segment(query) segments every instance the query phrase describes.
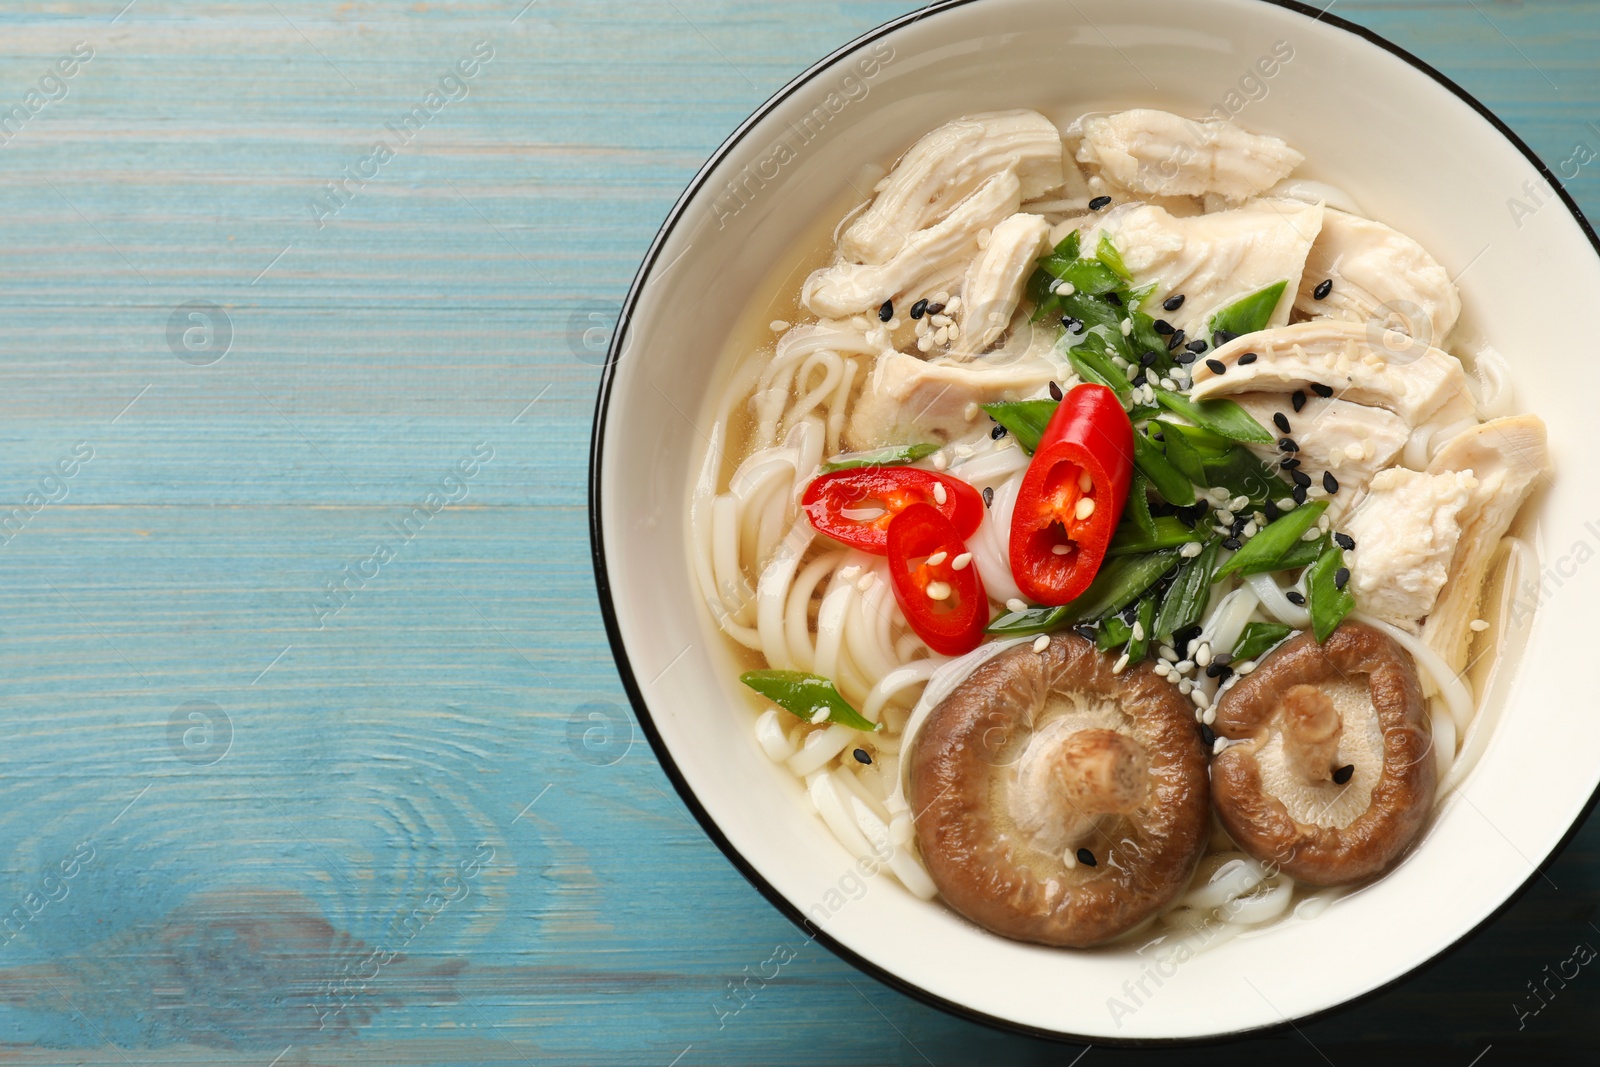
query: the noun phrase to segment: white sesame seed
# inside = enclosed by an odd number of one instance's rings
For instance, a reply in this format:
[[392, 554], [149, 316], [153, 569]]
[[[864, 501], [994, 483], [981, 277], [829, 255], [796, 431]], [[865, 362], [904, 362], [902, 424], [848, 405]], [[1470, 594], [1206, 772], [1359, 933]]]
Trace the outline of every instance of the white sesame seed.
[[1483, 632], [1490, 629], [1490, 625], [1486, 620], [1480, 619], [1475, 619], [1469, 625], [1471, 630], [1475, 632]]
[[1124, 318], [1121, 324], [1121, 331], [1124, 337], [1130, 336], [1132, 332], [1133, 326], [1131, 319]]
[[1125, 670], [1129, 663], [1130, 657], [1128, 653], [1125, 651], [1112, 667], [1113, 674], [1120, 674]]
[[1177, 391], [1178, 387], [1173, 378], [1169, 377], [1164, 377], [1160, 380], [1160, 384], [1163, 389], [1170, 392]]
[[1126, 378], [1130, 382], [1141, 374], [1141, 367], [1136, 363], [1129, 363], [1124, 371]]
[[860, 566], [853, 565], [839, 569], [838, 576], [841, 581], [849, 582], [852, 581], [860, 574], [861, 570]]
[[943, 345], [948, 343], [951, 337], [950, 333], [952, 326], [941, 326], [933, 336], [933, 340], [935, 344]]
[[1063, 864], [1065, 868], [1070, 870], [1075, 868], [1078, 862], [1074, 849], [1069, 848], [1064, 851], [1062, 858]]
[[1178, 658], [1176, 651], [1171, 645], [1160, 645], [1158, 652], [1160, 658], [1170, 663], [1175, 663]]
[[1197, 706], [1203, 709], [1209, 706], [1211, 701], [1210, 696], [1206, 690], [1197, 686], [1190, 693], [1191, 698]]
[[924, 336], [917, 341], [916, 347], [922, 352], [930, 352], [933, 346], [933, 339], [928, 336]]
[[1324, 533], [1328, 532], [1331, 527], [1331, 520], [1328, 514], [1324, 513], [1318, 518], [1318, 529]]
[[1278, 509], [1282, 512], [1292, 511], [1297, 505], [1295, 501], [1290, 497], [1285, 497], [1276, 502]]
[[937, 581], [929, 583], [927, 587], [926, 592], [929, 599], [936, 601], [943, 601], [949, 598], [952, 592], [951, 586], [944, 582]]
[[1212, 527], [1213, 531], [1225, 537], [1231, 533], [1231, 526], [1215, 525]]
[[1228, 740], [1220, 736], [1215, 739], [1213, 746], [1213, 750], [1214, 754], [1219, 754], [1225, 750], [1228, 746]]
[[783, 319], [777, 319], [769, 323], [769, 328], [774, 332], [780, 333], [789, 329], [791, 324]]
[[952, 314], [958, 312], [962, 305], [962, 298], [959, 296], [952, 296], [946, 303], [946, 311]]
[[1112, 364], [1122, 371], [1126, 371], [1131, 365], [1129, 361], [1118, 355], [1111, 356]]
[[1032, 648], [1035, 653], [1042, 653], [1050, 646], [1050, 639], [1048, 635], [1040, 635], [1033, 643]]
[[953, 320], [949, 315], [942, 313], [930, 316], [930, 320], [933, 327], [946, 327], [952, 324]]
[[1234, 667], [1235, 675], [1240, 676], [1247, 675], [1257, 668], [1257, 661], [1253, 660], [1248, 660]]
[[1229, 508], [1235, 512], [1242, 511], [1249, 503], [1249, 497], [1245, 495], [1239, 495], [1232, 498], [1228, 503]]
[[1180, 556], [1183, 558], [1193, 558], [1199, 555], [1203, 549], [1201, 542], [1189, 542], [1182, 546], [1180, 550]]
[[942, 451], [934, 454], [931, 458], [933, 467], [939, 471], [943, 471], [947, 469], [949, 465], [948, 457]]
[[1022, 600], [1015, 598], [1011, 598], [1006, 603], [1007, 609], [1012, 612], [1022, 612], [1027, 611], [1029, 606]]
[[1073, 295], [1075, 291], [1075, 286], [1071, 283], [1067, 281], [1061, 281], [1056, 284], [1055, 291], [1059, 294], [1065, 296]]
[[951, 562], [952, 570], [960, 572], [972, 563], [972, 554], [968, 551], [955, 557]]
[[1057, 544], [1052, 546], [1051, 552], [1055, 555], [1066, 555], [1072, 551], [1072, 546], [1064, 544]]
[[1175, 668], [1181, 673], [1187, 673], [1194, 669], [1195, 665], [1193, 661], [1188, 659], [1184, 659], [1175, 663]]
[[1131, 636], [1134, 641], [1143, 641], [1145, 638], [1145, 629], [1142, 621], [1135, 621], [1132, 627]]
[[944, 563], [948, 556], [947, 551], [940, 551], [927, 558], [926, 565], [932, 567], [936, 567]]
[[1094, 499], [1089, 497], [1082, 497], [1077, 503], [1075, 509], [1075, 515], [1077, 519], [1081, 521], [1090, 518], [1094, 513], [1096, 505]]
[[886, 328], [890, 331], [896, 331], [901, 327], [902, 323], [899, 317], [892, 317], [886, 324]]
[[828, 720], [829, 713], [829, 709], [825, 706], [819, 706], [814, 709], [809, 721], [813, 724], [819, 724]]
[[1323, 531], [1314, 527], [1302, 534], [1300, 539], [1307, 542], [1316, 540], [1322, 536]]
[[947, 491], [942, 482], [936, 482], [933, 489], [933, 495], [937, 504], [944, 505], [947, 501]]
[[1187, 679], [1180, 679], [1177, 684], [1180, 694], [1186, 696], [1192, 692], [1194, 683]]
[[960, 339], [961, 331], [960, 325], [952, 323], [948, 328], [950, 341], [953, 342]]
[[947, 291], [938, 291], [932, 298], [932, 303], [937, 304], [948, 304], [951, 299]]
[[1081, 470], [1078, 479], [1078, 484], [1081, 492], [1088, 493], [1093, 489], [1093, 480], [1089, 473], [1085, 470]]
[[1241, 531], [1241, 535], [1246, 539], [1253, 537], [1259, 532], [1259, 527], [1257, 522], [1253, 520], [1245, 525]]
[[1216, 518], [1219, 524], [1226, 526], [1233, 522], [1235, 517], [1234, 512], [1226, 508], [1216, 510]]
[[1213, 705], [1206, 708], [1202, 717], [1202, 722], [1209, 726], [1215, 723], [1217, 716], [1217, 708]]
[[1209, 642], [1200, 644], [1193, 657], [1195, 665], [1199, 667], [1206, 667], [1211, 663], [1212, 657], [1212, 650]]
[[855, 584], [858, 591], [867, 592], [872, 589], [876, 581], [875, 574], [869, 571], [860, 576]]

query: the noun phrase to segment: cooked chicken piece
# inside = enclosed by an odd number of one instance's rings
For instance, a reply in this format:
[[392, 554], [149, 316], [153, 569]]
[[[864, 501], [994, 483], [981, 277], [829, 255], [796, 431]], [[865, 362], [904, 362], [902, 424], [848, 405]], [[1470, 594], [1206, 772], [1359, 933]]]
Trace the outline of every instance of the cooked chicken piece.
[[1350, 588], [1359, 609], [1414, 632], [1418, 630], [1418, 620], [1430, 614], [1447, 579], [1462, 531], [1460, 518], [1479, 485], [1471, 471], [1417, 472], [1399, 466], [1379, 472], [1371, 481], [1368, 494], [1343, 525], [1356, 544], [1350, 559]]
[[1021, 184], [1014, 172], [1004, 171], [989, 178], [939, 222], [912, 234], [901, 249], [883, 263], [865, 264], [841, 262], [813, 273], [802, 288], [802, 299], [809, 309], [822, 318], [839, 318], [875, 310], [885, 302], [922, 284], [956, 275], [979, 253], [977, 235], [981, 229], [993, 229], [1020, 207]]
[[[1281, 281], [1287, 281], [1286, 291], [1268, 325], [1287, 324], [1306, 258], [1321, 226], [1323, 207], [1290, 200], [1260, 200], [1237, 209], [1180, 219], [1162, 208], [1149, 205], [1124, 205], [1090, 221], [1081, 237], [1081, 247], [1091, 255], [1103, 233], [1110, 234], [1137, 286], [1152, 284], [1156, 288], [1144, 306], [1179, 329], [1202, 332], [1211, 314], [1234, 300]], [[1173, 293], [1186, 297], [1178, 311], [1166, 312], [1158, 305]]]
[[[1379, 222], [1329, 208], [1312, 251], [1295, 302], [1295, 309], [1306, 316], [1378, 323], [1430, 344], [1440, 345], [1455, 324], [1460, 312], [1460, 296], [1447, 271], [1415, 240]], [[1317, 287], [1331, 280], [1331, 288], [1320, 301], [1316, 296]]]
[[[1342, 510], [1355, 505], [1376, 473], [1389, 466], [1405, 445], [1412, 429], [1403, 419], [1389, 411], [1336, 398], [1307, 397], [1300, 411], [1296, 412], [1289, 394], [1250, 393], [1232, 397], [1264, 427], [1281, 434], [1273, 415], [1282, 414], [1290, 426], [1289, 436], [1298, 444], [1302, 470], [1320, 485], [1321, 472], [1332, 472], [1341, 487], [1332, 504]], [[1282, 457], [1275, 445], [1251, 449], [1262, 459], [1269, 462]]]
[[[1194, 364], [1192, 398], [1199, 400], [1257, 392], [1313, 391], [1313, 385], [1332, 389], [1332, 395], [1354, 403], [1384, 408], [1414, 427], [1441, 413], [1471, 412], [1473, 407], [1463, 368], [1456, 357], [1420, 342], [1410, 342], [1396, 351], [1374, 339], [1365, 325], [1326, 318], [1258, 332], [1237, 339], [1209, 353], [1205, 360]], [[1248, 352], [1258, 357], [1242, 366], [1238, 361]], [[1224, 373], [1217, 373], [1211, 366], [1216, 361], [1224, 366]]]
[[837, 247], [845, 263], [884, 264], [901, 252], [917, 233], [943, 218], [987, 180], [1000, 173], [1013, 173], [1018, 180], [1021, 200], [1031, 200], [1063, 185], [1063, 145], [1059, 131], [1049, 119], [1029, 109], [975, 114], [955, 120], [925, 135], [904, 154], [881, 184], [874, 202], [844, 230]]
[[928, 361], [900, 352], [886, 351], [878, 357], [864, 389], [853, 408], [845, 439], [847, 447], [858, 450], [919, 441], [948, 441], [969, 434], [982, 416], [972, 405], [1026, 397], [1041, 390], [1058, 372], [1045, 359], [1025, 358], [998, 365], [964, 364], [942, 360]]
[[1076, 158], [1083, 163], [1097, 165], [1109, 180], [1135, 193], [1168, 196], [1218, 194], [1236, 203], [1262, 194], [1301, 164], [1305, 158], [1278, 138], [1248, 133], [1232, 123], [1218, 119], [1199, 121], [1152, 109], [1139, 109], [1085, 119]]
[[1429, 467], [1431, 472], [1471, 471], [1477, 482], [1462, 516], [1463, 526], [1459, 549], [1451, 562], [1444, 590], [1423, 628], [1423, 638], [1456, 672], [1466, 668], [1471, 626], [1492, 555], [1523, 504], [1549, 468], [1545, 426], [1537, 416], [1523, 415], [1492, 420], [1453, 438], [1441, 448]]
[[1042, 216], [1020, 213], [1010, 217], [994, 228], [985, 249], [968, 270], [961, 292], [961, 334], [951, 354], [957, 358], [965, 359], [983, 351], [1004, 333], [1015, 312], [1025, 286], [1039, 258], [1049, 251], [1050, 224]]

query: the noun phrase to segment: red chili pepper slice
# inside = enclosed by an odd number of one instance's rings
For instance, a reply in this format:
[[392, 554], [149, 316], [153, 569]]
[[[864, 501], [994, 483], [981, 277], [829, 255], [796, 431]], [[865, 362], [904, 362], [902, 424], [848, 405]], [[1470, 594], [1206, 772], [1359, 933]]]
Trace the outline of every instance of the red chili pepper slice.
[[[913, 504], [922, 503], [935, 507], [953, 525], [960, 540], [974, 534], [986, 511], [980, 494], [970, 485], [953, 477], [912, 467], [870, 467], [844, 470], [820, 476], [808, 486], [801, 503], [813, 526], [820, 532], [844, 544], [878, 556], [887, 553], [887, 530], [895, 516]], [[940, 503], [938, 486], [942, 486], [944, 500]]]
[[969, 557], [958, 570], [956, 563], [968, 551], [954, 524], [932, 504], [913, 503], [900, 512], [889, 523], [887, 537], [889, 568], [895, 596], [910, 626], [933, 652], [955, 656], [971, 651], [982, 642], [989, 615], [989, 602], [975, 564]]
[[1071, 602], [1089, 586], [1098, 572], [1127, 500], [1133, 467], [1132, 424], [1113, 390], [1099, 384], [1081, 384], [1066, 394], [1049, 422], [1025, 474], [1015, 504], [1009, 542], [1011, 568], [1019, 589], [1034, 603], [1054, 606]]

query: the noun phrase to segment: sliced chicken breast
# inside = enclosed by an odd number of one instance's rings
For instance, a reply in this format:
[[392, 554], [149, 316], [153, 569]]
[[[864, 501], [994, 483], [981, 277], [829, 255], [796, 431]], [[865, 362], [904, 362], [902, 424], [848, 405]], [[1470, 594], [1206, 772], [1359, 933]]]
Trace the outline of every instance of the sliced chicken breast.
[[837, 245], [843, 263], [883, 264], [902, 252], [915, 235], [943, 218], [996, 174], [1011, 173], [1018, 179], [1020, 200], [1034, 199], [1063, 185], [1063, 142], [1059, 131], [1049, 119], [1032, 110], [1013, 110], [976, 114], [959, 118], [925, 135], [904, 154], [881, 184], [873, 203], [846, 228]]
[[1089, 118], [1082, 123], [1083, 137], [1076, 154], [1080, 162], [1098, 167], [1105, 179], [1135, 193], [1165, 196], [1200, 196], [1214, 193], [1236, 203], [1262, 194], [1300, 165], [1305, 158], [1278, 138], [1249, 133], [1230, 122], [1218, 119], [1194, 120], [1154, 109], [1137, 109]]
[[[1342, 400], [1387, 409], [1413, 427], [1442, 412], [1471, 412], [1473, 406], [1462, 365], [1454, 356], [1417, 341], [1395, 350], [1375, 340], [1366, 325], [1338, 320], [1319, 319], [1246, 335], [1211, 352], [1205, 360], [1194, 364], [1192, 396], [1196, 401], [1259, 392], [1313, 391], [1313, 386], [1323, 387]], [[1250, 352], [1257, 357], [1241, 366], [1240, 358]], [[1221, 364], [1223, 372], [1214, 371], [1212, 364]]]
[[813, 313], [823, 318], [840, 318], [876, 310], [885, 302], [903, 294], [918, 292], [952, 276], [958, 277], [979, 252], [978, 235], [981, 230], [991, 230], [1018, 210], [1022, 186], [1014, 172], [1004, 171], [989, 178], [939, 222], [913, 233], [900, 250], [883, 263], [867, 264], [840, 262], [812, 273], [802, 288], [802, 300]]
[[[1295, 310], [1310, 318], [1332, 318], [1374, 323], [1398, 330], [1427, 344], [1440, 345], [1460, 315], [1460, 296], [1447, 271], [1415, 240], [1382, 223], [1329, 208], [1312, 251], [1295, 300]], [[1316, 297], [1319, 285], [1332, 283], [1322, 300]]]
[[[1159, 207], [1139, 204], [1122, 206], [1090, 221], [1083, 231], [1082, 248], [1096, 249], [1101, 233], [1110, 234], [1136, 284], [1155, 286], [1147, 307], [1178, 329], [1202, 332], [1211, 315], [1227, 303], [1281, 281], [1287, 282], [1286, 291], [1270, 321], [1270, 326], [1287, 324], [1308, 254], [1321, 227], [1323, 207], [1292, 200], [1261, 200], [1236, 209], [1182, 219]], [[1177, 293], [1186, 298], [1176, 312], [1162, 311], [1158, 303]]]
[[964, 360], [983, 351], [1006, 331], [1038, 259], [1049, 251], [1050, 224], [1041, 216], [1019, 212], [994, 228], [983, 251], [968, 270], [961, 292], [961, 334], [950, 354]]
[[1367, 496], [1343, 524], [1357, 546], [1350, 552], [1350, 588], [1359, 609], [1415, 632], [1421, 619], [1432, 612], [1441, 589], [1445, 586], [1462, 535], [1461, 516], [1479, 485], [1471, 471], [1423, 473], [1396, 466], [1378, 473], [1372, 480]]
[[1463, 527], [1459, 548], [1450, 564], [1444, 590], [1423, 628], [1423, 639], [1457, 672], [1465, 668], [1480, 594], [1493, 553], [1523, 505], [1550, 467], [1545, 426], [1537, 416], [1522, 415], [1491, 420], [1452, 438], [1434, 457], [1429, 472], [1471, 471], [1477, 482], [1462, 516]]
[[903, 353], [887, 350], [877, 358], [863, 392], [855, 403], [846, 432], [845, 445], [858, 450], [915, 442], [946, 442], [970, 434], [984, 417], [974, 405], [1002, 400], [1021, 399], [1041, 391], [1059, 372], [1043, 358], [1026, 358], [991, 366], [980, 361], [965, 365], [943, 359], [928, 361]]
[[[1247, 393], [1231, 397], [1264, 426], [1277, 433], [1283, 433], [1273, 416], [1281, 415], [1290, 427], [1288, 434], [1298, 445], [1301, 468], [1319, 486], [1323, 472], [1333, 473], [1340, 487], [1333, 500], [1335, 510], [1342, 512], [1357, 504], [1376, 473], [1392, 464], [1404, 447], [1412, 430], [1405, 420], [1386, 409], [1354, 403], [1343, 399], [1308, 396], [1300, 411], [1296, 412], [1289, 393]], [[1252, 448], [1266, 462], [1283, 457], [1275, 447]]]

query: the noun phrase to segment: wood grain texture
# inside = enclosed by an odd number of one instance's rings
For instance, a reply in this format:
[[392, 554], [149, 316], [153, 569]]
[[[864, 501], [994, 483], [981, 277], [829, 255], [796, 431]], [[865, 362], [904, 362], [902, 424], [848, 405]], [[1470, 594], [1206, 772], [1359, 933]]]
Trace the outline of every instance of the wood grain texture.
[[[861, 975], [804, 939], [745, 883], [690, 820], [628, 717], [595, 605], [584, 512], [587, 440], [598, 373], [595, 343], [667, 209], [699, 164], [748, 111], [817, 56], [914, 4], [858, 1], [360, 0], [20, 0], [0, 8], [0, 115], [34, 91], [60, 96], [0, 136], [0, 532], [0, 914], [0, 1063], [31, 1064], [1069, 1064], [1080, 1050], [996, 1033], [929, 1009]], [[1593, 824], [1497, 924], [1439, 965], [1358, 1007], [1270, 1038], [1180, 1054], [1183, 1062], [1474, 1062], [1587, 1060], [1600, 977], [1585, 968], [1518, 1025], [1529, 991], [1580, 942], [1600, 945], [1600, 826]], [[1600, 3], [1340, 0], [1335, 9], [1432, 61], [1495, 109], [1552, 164], [1600, 140]], [[481, 42], [493, 55], [374, 176], [312, 206]], [[717, 1017], [729, 987], [785, 944], [798, 954], [734, 1016]], [[1179, 1055], [1094, 1048], [1083, 1062], [1179, 1062]], [[1600, 208], [1600, 168], [1590, 163], [1568, 186], [1590, 209]], [[41, 82], [80, 41], [94, 51], [62, 85]], [[171, 320], [190, 301], [215, 305], [206, 318]]]

